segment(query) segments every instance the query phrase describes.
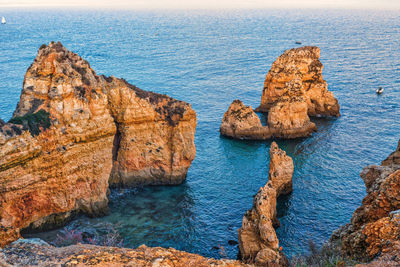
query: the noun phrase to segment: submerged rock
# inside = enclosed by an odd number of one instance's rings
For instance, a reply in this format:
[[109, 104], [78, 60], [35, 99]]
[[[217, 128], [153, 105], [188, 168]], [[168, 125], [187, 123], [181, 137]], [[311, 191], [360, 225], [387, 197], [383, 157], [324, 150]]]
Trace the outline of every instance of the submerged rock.
[[281, 194], [291, 193], [292, 187], [293, 161], [284, 151], [280, 150], [276, 143], [272, 142], [270, 152], [270, 165], [269, 180], [265, 186], [260, 188], [253, 200], [253, 205], [252, 209], [247, 211], [243, 218], [242, 226], [238, 231], [240, 256], [241, 260], [247, 263], [253, 263], [259, 266], [287, 266], [288, 262], [284, 254], [280, 251], [279, 242], [275, 229], [279, 224], [276, 215], [276, 207], [277, 197]]
[[88, 63], [76, 54], [69, 51], [59, 43], [53, 43], [41, 46], [33, 63], [27, 70], [19, 103], [9, 123], [0, 122], [0, 247], [18, 238], [20, 230], [25, 228], [42, 230], [61, 225], [77, 213], [81, 212], [91, 216], [104, 215], [107, 211], [107, 191], [109, 186], [128, 186], [166, 184], [179, 184], [185, 179], [187, 171], [195, 155], [194, 135], [196, 124], [196, 115], [189, 104], [171, 98], [167, 96], [141, 90], [123, 80], [112, 77], [98, 76]]
[[299, 81], [301, 90], [304, 94], [304, 98], [308, 109], [308, 115], [313, 116], [340, 116], [338, 101], [327, 88], [327, 84], [322, 75], [323, 66], [319, 59], [320, 57], [320, 51], [318, 47], [312, 46], [303, 47], [287, 50], [272, 64], [271, 68], [266, 77], [261, 99], [261, 104], [256, 111], [264, 112], [268, 112], [290, 88], [290, 83], [294, 80]]
[[372, 165], [367, 167], [360, 173], [365, 183], [367, 195], [363, 200], [361, 205], [354, 213], [349, 224], [334, 232], [330, 240], [331, 243], [339, 243], [343, 252], [347, 255], [356, 258], [367, 261], [375, 259], [371, 266], [396, 266], [400, 265], [400, 174], [400, 165], [397, 159], [400, 152], [400, 145], [397, 150], [382, 162], [381, 166]]

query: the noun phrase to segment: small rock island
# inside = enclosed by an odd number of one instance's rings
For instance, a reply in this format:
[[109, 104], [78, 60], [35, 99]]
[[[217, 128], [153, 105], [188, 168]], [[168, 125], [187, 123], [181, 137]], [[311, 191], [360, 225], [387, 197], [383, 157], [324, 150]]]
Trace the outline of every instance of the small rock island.
[[315, 123], [311, 122], [309, 116], [321, 116], [325, 117], [330, 116], [336, 117], [340, 116], [339, 105], [337, 100], [327, 88], [327, 82], [323, 80], [322, 73], [323, 66], [319, 59], [320, 57], [320, 51], [318, 47], [307, 46], [288, 50], [283, 53], [273, 64], [266, 77], [261, 99], [261, 105], [254, 111], [268, 113], [268, 117], [267, 126], [261, 126], [261, 122], [254, 118], [257, 114], [238, 100], [234, 101], [225, 114], [221, 124], [220, 131], [222, 135], [238, 139], [266, 140], [272, 138], [278, 138], [289, 139], [310, 136], [316, 129]]

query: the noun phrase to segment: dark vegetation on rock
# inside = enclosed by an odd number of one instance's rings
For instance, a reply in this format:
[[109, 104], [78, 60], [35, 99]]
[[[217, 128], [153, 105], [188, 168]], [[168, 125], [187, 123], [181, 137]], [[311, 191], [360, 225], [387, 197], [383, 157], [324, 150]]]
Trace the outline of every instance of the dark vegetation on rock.
[[[40, 110], [34, 113], [27, 113], [26, 115], [13, 117], [9, 122], [14, 124], [23, 125], [23, 129], [25, 130], [29, 130], [32, 136], [36, 136], [42, 131], [47, 129], [51, 126], [50, 113], [49, 113], [44, 110]], [[17, 132], [22, 133], [22, 132], [17, 130]]]

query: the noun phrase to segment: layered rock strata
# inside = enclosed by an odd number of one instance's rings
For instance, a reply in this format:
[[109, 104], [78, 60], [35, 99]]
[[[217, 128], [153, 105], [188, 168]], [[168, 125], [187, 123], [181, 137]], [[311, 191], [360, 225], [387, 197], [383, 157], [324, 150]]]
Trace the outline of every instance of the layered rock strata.
[[232, 260], [218, 260], [176, 250], [172, 248], [163, 248], [157, 247], [151, 248], [143, 245], [135, 249], [96, 246], [92, 245], [84, 245], [80, 244], [66, 247], [55, 247], [41, 243], [36, 244], [28, 242], [15, 242], [1, 251], [0, 252], [0, 266], [4, 267], [19, 266], [64, 266], [68, 267], [77, 266], [111, 266], [115, 267], [124, 266], [148, 266], [179, 267], [194, 266], [205, 267], [209, 266], [240, 267], [249, 266], [238, 261]]
[[360, 174], [366, 186], [367, 196], [363, 199], [362, 204], [354, 213], [349, 224], [346, 225], [334, 233], [331, 238], [331, 242], [339, 242], [342, 250], [346, 255], [363, 260], [368, 261], [375, 259], [375, 262], [386, 261], [390, 260], [400, 265], [400, 161], [400, 141], [397, 150], [384, 160], [380, 166], [374, 165], [366, 167]]
[[323, 66], [319, 59], [320, 53], [319, 47], [309, 46], [287, 50], [272, 64], [271, 68], [266, 77], [261, 99], [261, 104], [256, 111], [264, 112], [268, 112], [290, 88], [290, 84], [295, 80], [299, 82], [301, 90], [304, 94], [304, 98], [307, 105], [308, 115], [313, 116], [340, 116], [339, 105], [337, 100], [334, 96], [332, 92], [328, 91], [327, 84], [322, 75]]
[[93, 216], [101, 215], [107, 212], [107, 191], [109, 186], [127, 186], [165, 184], [179, 184], [185, 179], [187, 171], [195, 155], [194, 136], [196, 124], [196, 114], [187, 103], [173, 99], [167, 96], [141, 90], [122, 79], [97, 75], [88, 62], [64, 48], [59, 42], [41, 46], [32, 65], [28, 68], [24, 81], [20, 100], [12, 118], [8, 123], [0, 122], [0, 247], [18, 238], [21, 228], [41, 229], [60, 225], [73, 215], [80, 212]]
[[240, 257], [245, 263], [253, 263], [259, 266], [284, 266], [289, 265], [285, 256], [280, 250], [275, 228], [280, 224], [276, 217], [276, 207], [277, 197], [282, 194], [289, 194], [292, 190], [293, 161], [284, 151], [280, 150], [275, 142], [272, 142], [270, 150], [270, 163], [269, 180], [266, 185], [259, 190], [253, 200], [253, 205], [252, 209], [247, 211], [243, 218], [242, 227], [238, 230]]

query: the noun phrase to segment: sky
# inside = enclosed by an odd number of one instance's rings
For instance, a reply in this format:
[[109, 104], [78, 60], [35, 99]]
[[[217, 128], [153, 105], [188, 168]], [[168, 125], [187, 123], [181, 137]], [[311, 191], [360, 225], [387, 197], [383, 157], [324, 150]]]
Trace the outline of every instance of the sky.
[[400, 9], [400, 0], [110, 0], [66, 0], [62, 1], [54, 0], [0, 0], [0, 7], [59, 7], [66, 6], [70, 7], [95, 8], [119, 8], [142, 9], [150, 9], [154, 8], [161, 9], [223, 9], [232, 8], [237, 9], [244, 8], [248, 9], [253, 8], [317, 8], [362, 9]]

